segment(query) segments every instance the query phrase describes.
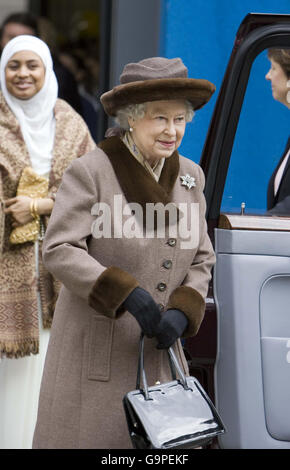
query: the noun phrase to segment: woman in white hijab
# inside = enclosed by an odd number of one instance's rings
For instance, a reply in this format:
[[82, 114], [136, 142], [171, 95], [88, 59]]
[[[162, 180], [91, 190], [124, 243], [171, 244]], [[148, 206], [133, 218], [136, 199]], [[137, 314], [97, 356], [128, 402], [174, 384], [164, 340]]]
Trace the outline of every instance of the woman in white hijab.
[[[31, 448], [37, 410], [40, 384], [54, 307], [59, 288], [57, 281], [44, 269], [41, 259], [41, 240], [12, 245], [8, 239], [13, 229], [27, 224], [36, 218], [40, 218], [45, 229], [54, 204], [54, 199], [64, 171], [72, 160], [95, 148], [95, 144], [82, 118], [65, 102], [57, 98], [58, 87], [49, 50], [44, 41], [32, 36], [18, 36], [10, 41], [5, 47], [1, 56], [0, 71], [1, 90], [0, 95], [0, 202], [1, 206], [0, 219], [0, 449]], [[47, 197], [37, 198], [16, 195], [19, 181], [23, 172], [28, 167], [36, 174], [48, 179], [48, 188]]]

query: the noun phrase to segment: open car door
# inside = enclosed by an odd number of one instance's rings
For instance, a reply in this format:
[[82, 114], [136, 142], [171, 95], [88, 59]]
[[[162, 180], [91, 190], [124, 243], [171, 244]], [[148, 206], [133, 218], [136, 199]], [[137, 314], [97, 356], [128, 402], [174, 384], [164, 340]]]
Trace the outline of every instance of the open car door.
[[[272, 172], [289, 137], [290, 111], [280, 103], [276, 103], [277, 115], [273, 113], [273, 99], [271, 95], [264, 96], [262, 91], [265, 86], [270, 90], [270, 84], [265, 82], [265, 75], [269, 68], [267, 48], [290, 48], [290, 15], [248, 14], [240, 26], [216, 105], [203, 152], [201, 162], [206, 178], [207, 215], [209, 231], [216, 251], [217, 259], [213, 277], [213, 296], [209, 294], [205, 319], [197, 338], [186, 340], [185, 347], [193, 373], [199, 370], [204, 376], [204, 383], [213, 399], [228, 431], [218, 440], [221, 448], [290, 448], [290, 215], [283, 217], [268, 216], [262, 202], [262, 197], [266, 201], [267, 185]], [[263, 119], [280, 120], [283, 139], [269, 147], [264, 129]], [[253, 95], [251, 88], [258, 75], [261, 85], [261, 96]], [[245, 132], [249, 113], [253, 117], [247, 139]], [[273, 159], [266, 157], [273, 152]]]

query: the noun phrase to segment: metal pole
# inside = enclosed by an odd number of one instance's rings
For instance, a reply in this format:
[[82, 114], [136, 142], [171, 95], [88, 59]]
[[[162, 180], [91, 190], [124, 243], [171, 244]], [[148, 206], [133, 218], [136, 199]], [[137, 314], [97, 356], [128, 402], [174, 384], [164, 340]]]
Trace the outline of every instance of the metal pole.
[[[100, 3], [100, 66], [99, 89], [99, 96], [103, 93], [108, 89], [110, 74], [110, 56], [111, 34], [112, 0], [101, 0]], [[100, 105], [100, 111], [98, 116], [97, 133], [97, 142], [103, 140], [105, 132], [107, 128], [108, 124], [108, 118], [103, 109]]]

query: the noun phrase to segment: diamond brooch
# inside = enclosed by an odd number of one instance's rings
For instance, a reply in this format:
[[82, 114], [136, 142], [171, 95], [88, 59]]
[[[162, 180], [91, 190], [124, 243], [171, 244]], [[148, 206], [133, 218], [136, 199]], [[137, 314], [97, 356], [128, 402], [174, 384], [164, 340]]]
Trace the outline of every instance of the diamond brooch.
[[196, 178], [192, 177], [188, 174], [184, 175], [186, 176], [180, 176], [180, 177], [182, 181], [181, 185], [185, 186], [189, 189], [196, 186], [195, 179]]

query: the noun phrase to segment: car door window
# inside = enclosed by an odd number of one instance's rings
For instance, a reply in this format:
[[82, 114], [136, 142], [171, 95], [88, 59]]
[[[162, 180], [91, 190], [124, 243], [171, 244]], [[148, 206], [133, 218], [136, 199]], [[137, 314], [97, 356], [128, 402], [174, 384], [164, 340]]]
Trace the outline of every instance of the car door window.
[[267, 55], [267, 50], [265, 50], [257, 56], [252, 66], [247, 88], [242, 107], [233, 147], [221, 204], [221, 212], [232, 213], [240, 213], [242, 203], [245, 204], [245, 214], [265, 214], [267, 207], [267, 189], [270, 178], [284, 152], [285, 146], [289, 137], [289, 126], [290, 110], [272, 97], [271, 83], [265, 77], [271, 65]]

